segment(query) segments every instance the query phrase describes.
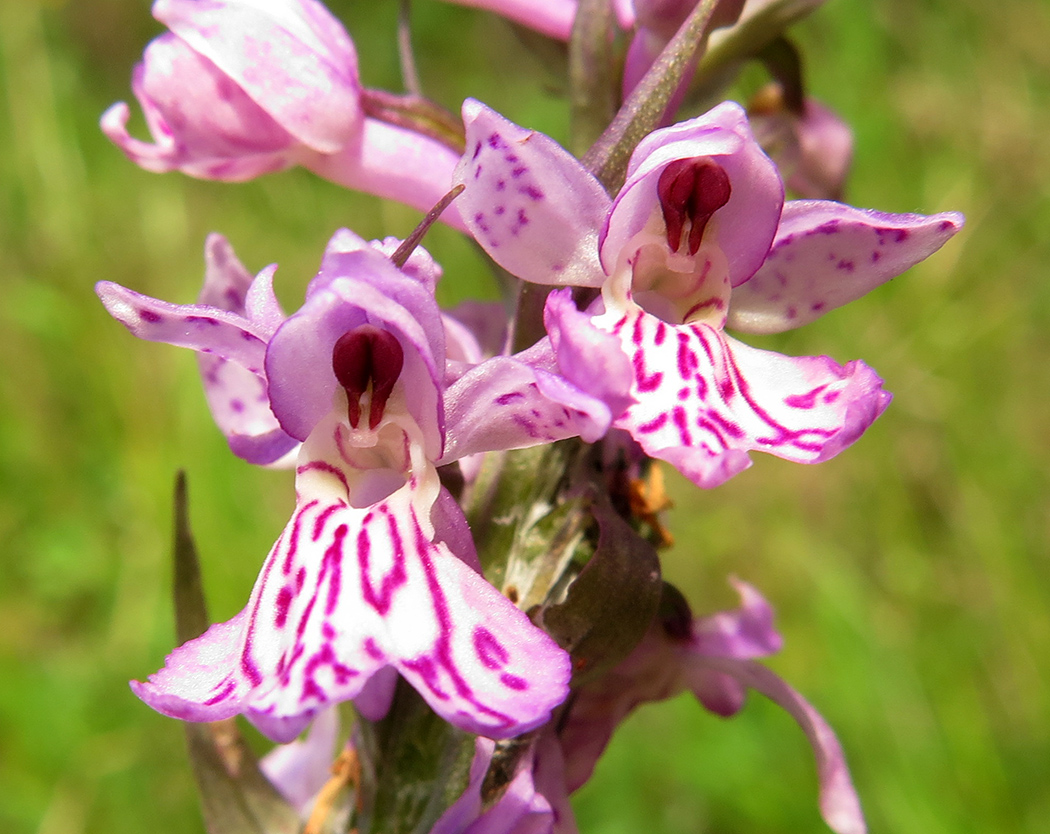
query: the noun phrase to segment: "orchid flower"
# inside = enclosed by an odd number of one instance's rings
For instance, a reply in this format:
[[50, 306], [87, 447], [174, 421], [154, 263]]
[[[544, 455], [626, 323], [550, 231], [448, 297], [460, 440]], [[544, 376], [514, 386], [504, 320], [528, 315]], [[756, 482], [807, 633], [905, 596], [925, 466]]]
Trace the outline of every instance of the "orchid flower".
[[[152, 14], [171, 30], [151, 42], [133, 73], [132, 87], [144, 113], [153, 144], [132, 137], [126, 128], [131, 111], [124, 101], [111, 106], [100, 119], [103, 132], [135, 163], [152, 172], [180, 171], [199, 178], [240, 181], [299, 164], [341, 185], [399, 201], [426, 212], [447, 192], [457, 155], [442, 143], [421, 134], [364, 115], [361, 102], [362, 90], [354, 44], [340, 22], [317, 0], [155, 0]], [[452, 205], [442, 218], [459, 228], [458, 211]]]
[[577, 310], [566, 288], [549, 297], [544, 318], [551, 341], [572, 358], [574, 380], [602, 380], [611, 354], [620, 353], [630, 361], [632, 403], [616, 413], [614, 426], [630, 433], [648, 455], [670, 462], [701, 487], [714, 487], [749, 466], [751, 449], [806, 463], [825, 461], [856, 440], [891, 400], [874, 371], [858, 360], [842, 366], [826, 356], [793, 358], [747, 346], [723, 332], [726, 326], [751, 333], [772, 333], [801, 326], [873, 289], [933, 253], [962, 226], [961, 214], [885, 214], [825, 201], [785, 201], [778, 171], [753, 138], [741, 106], [726, 102], [701, 117], [650, 133], [638, 146], [629, 163], [625, 184], [614, 201], [574, 157], [546, 136], [517, 126], [477, 101], [464, 104], [468, 146], [455, 177], [466, 186], [459, 205], [470, 230], [493, 259], [520, 279], [541, 284], [595, 288], [602, 294], [584, 313]]
[[[369, 719], [386, 714], [397, 672], [407, 679], [442, 717], [464, 730], [491, 737], [512, 736], [542, 724], [568, 691], [569, 657], [478, 573], [477, 557], [461, 510], [438, 479], [437, 466], [480, 451], [523, 447], [577, 435], [591, 442], [604, 434], [613, 416], [605, 402], [577, 389], [558, 372], [556, 351], [541, 357], [551, 368], [538, 367], [519, 357], [498, 356], [474, 366], [446, 367], [444, 321], [433, 298], [434, 262], [419, 249], [400, 271], [377, 244], [369, 245], [346, 229], [334, 235], [302, 309], [283, 321], [272, 292], [273, 266], [259, 273], [241, 299], [230, 296], [237, 313], [211, 305], [172, 305], [103, 281], [96, 289], [109, 311], [139, 337], [186, 346], [240, 368], [233, 384], [252, 383], [254, 414], [261, 413], [263, 391], [278, 431], [300, 445], [296, 470], [297, 509], [267, 559], [245, 610], [174, 651], [161, 671], [132, 689], [156, 710], [185, 720], [212, 721], [244, 712], [264, 733], [281, 742], [293, 738], [322, 707], [351, 698]], [[208, 243], [213, 267], [221, 259], [232, 274], [221, 239]]]
[[563, 753], [567, 791], [575, 791], [590, 778], [595, 765], [617, 726], [640, 704], [667, 699], [690, 689], [705, 708], [722, 717], [731, 717], [743, 707], [746, 689], [755, 689], [784, 708], [798, 722], [812, 745], [818, 768], [821, 812], [830, 827], [839, 834], [864, 834], [865, 823], [840, 744], [830, 726], [806, 700], [769, 669], [754, 660], [779, 651], [783, 640], [773, 627], [773, 610], [758, 591], [743, 581], [731, 581], [741, 598], [740, 608], [693, 620], [683, 599], [675, 591], [666, 591], [664, 612], [629, 656], [604, 677], [583, 686], [576, 694], [557, 736]]
[[749, 104], [748, 117], [756, 138], [776, 163], [788, 188], [801, 197], [816, 199], [837, 199], [842, 194], [852, 158], [853, 138], [849, 126], [833, 111], [811, 97], [802, 100], [800, 113], [792, 112], [786, 103], [779, 85], [774, 83], [762, 89]]

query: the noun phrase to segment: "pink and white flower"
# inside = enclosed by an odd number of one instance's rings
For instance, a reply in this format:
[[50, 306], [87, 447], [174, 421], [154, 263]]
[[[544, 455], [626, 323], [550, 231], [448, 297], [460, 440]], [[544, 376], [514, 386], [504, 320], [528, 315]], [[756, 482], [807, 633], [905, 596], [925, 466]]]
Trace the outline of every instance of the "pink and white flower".
[[[150, 42], [132, 77], [132, 90], [141, 105], [153, 143], [131, 137], [127, 129], [131, 109], [123, 102], [112, 105], [101, 118], [102, 131], [135, 163], [152, 172], [181, 171], [195, 177], [228, 181], [242, 181], [299, 164], [341, 185], [404, 203], [427, 212], [448, 191], [457, 153], [434, 139], [368, 116], [362, 109], [362, 92], [355, 46], [341, 23], [317, 0], [155, 0], [152, 14], [171, 30]], [[444, 221], [459, 227], [458, 211], [453, 205], [443, 215]]]
[[[399, 271], [384, 252], [391, 244], [369, 244], [343, 229], [331, 241], [301, 310], [284, 320], [272, 294], [273, 267], [261, 271], [241, 295], [206, 285], [205, 296], [228, 300], [227, 306], [168, 304], [103, 281], [97, 290], [108, 310], [139, 337], [191, 347], [222, 369], [209, 393], [221, 424], [263, 463], [300, 442], [296, 471], [297, 509], [267, 558], [246, 609], [171, 653], [164, 668], [133, 689], [159, 712], [187, 720], [212, 721], [243, 713], [274, 740], [289, 741], [325, 706], [351, 698], [369, 719], [386, 714], [397, 673], [406, 678], [442, 717], [464, 730], [490, 737], [513, 736], [543, 724], [568, 691], [569, 656], [482, 577], [463, 513], [438, 478], [437, 465], [490, 449], [524, 447], [580, 434], [591, 442], [604, 434], [613, 416], [605, 403], [565, 382], [551, 353], [542, 357], [550, 371], [517, 357], [497, 357], [478, 364], [446, 363], [445, 328], [433, 295], [437, 267], [421, 249]], [[242, 280], [241, 268], [221, 237], [209, 241], [209, 274]], [[232, 396], [244, 392], [239, 411]]]
[[616, 411], [614, 426], [628, 431], [650, 456], [669, 461], [700, 486], [713, 487], [750, 465], [750, 449], [805, 463], [825, 461], [856, 440], [891, 400], [873, 371], [859, 360], [842, 365], [825, 356], [794, 358], [750, 347], [725, 334], [726, 327], [754, 333], [771, 333], [801, 326], [873, 289], [933, 253], [962, 226], [961, 214], [890, 215], [825, 201], [784, 201], [783, 185], [776, 168], [753, 139], [742, 107], [726, 102], [701, 117], [650, 133], [632, 154], [623, 190], [613, 200], [575, 158], [549, 138], [517, 126], [477, 101], [463, 105], [469, 145], [455, 177], [466, 186], [459, 207], [474, 237], [499, 264], [526, 281], [564, 287], [592, 287], [602, 294], [584, 313], [577, 310], [567, 289], [551, 293], [545, 317], [552, 344], [575, 358], [562, 364], [575, 380], [602, 379], [610, 356], [618, 352], [630, 362], [632, 404]]

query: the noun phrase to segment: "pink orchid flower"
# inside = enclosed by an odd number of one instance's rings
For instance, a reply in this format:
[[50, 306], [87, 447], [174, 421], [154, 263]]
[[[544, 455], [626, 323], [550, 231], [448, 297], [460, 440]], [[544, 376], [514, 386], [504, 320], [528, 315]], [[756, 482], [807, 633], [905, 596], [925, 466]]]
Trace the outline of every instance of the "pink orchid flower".
[[464, 104], [468, 146], [455, 178], [466, 186], [459, 200], [463, 218], [478, 241], [500, 265], [526, 281], [563, 287], [591, 287], [602, 293], [586, 312], [577, 311], [567, 288], [551, 294], [545, 316], [548, 333], [574, 379], [608, 382], [611, 355], [627, 357], [631, 403], [616, 412], [614, 426], [630, 433], [648, 455], [670, 462], [701, 487], [714, 487], [750, 465], [749, 450], [758, 450], [806, 464], [827, 460], [857, 439], [891, 400], [875, 373], [859, 360], [842, 365], [825, 356], [794, 358], [749, 347], [726, 334], [725, 327], [753, 333], [772, 333], [801, 326], [875, 288], [933, 253], [962, 226], [961, 214], [884, 214], [826, 201], [787, 201], [778, 171], [752, 136], [742, 107], [726, 102], [703, 116], [649, 134], [632, 154], [623, 188], [613, 200], [575, 158], [548, 137], [516, 126], [476, 100]]
[[243, 713], [273, 740], [289, 741], [324, 707], [350, 698], [367, 718], [384, 716], [400, 673], [442, 717], [463, 730], [494, 738], [517, 735], [543, 724], [568, 692], [569, 660], [565, 652], [481, 576], [474, 546], [461, 509], [440, 481], [436, 467], [479, 452], [530, 446], [579, 435], [592, 442], [604, 434], [613, 418], [607, 404], [566, 382], [553, 351], [495, 357], [476, 363], [448, 359], [445, 322], [434, 300], [437, 266], [420, 248], [400, 270], [388, 258], [389, 242], [368, 244], [346, 229], [334, 235], [301, 309], [285, 319], [271, 290], [274, 267], [266, 268], [244, 289], [244, 271], [222, 238], [209, 240], [208, 304], [173, 305], [103, 281], [96, 289], [110, 313], [141, 338], [189, 347], [203, 356], [205, 372], [219, 368], [209, 397], [224, 430], [238, 432], [237, 445], [265, 464], [297, 445], [295, 512], [268, 556], [245, 610], [173, 651], [164, 668], [132, 689], [156, 710], [184, 720], [213, 721]]
[[[180, 171], [198, 178], [241, 181], [299, 164], [346, 187], [404, 203], [427, 212], [448, 190], [457, 155], [450, 148], [427, 136], [364, 115], [361, 102], [362, 90], [354, 44], [340, 22], [317, 0], [156, 0], [152, 14], [171, 30], [151, 42], [133, 73], [132, 87], [144, 113], [153, 143], [131, 137], [127, 128], [131, 110], [125, 102], [116, 103], [101, 116], [102, 131], [134, 162], [150, 172]], [[460, 225], [454, 205], [441, 218], [453, 226]]]

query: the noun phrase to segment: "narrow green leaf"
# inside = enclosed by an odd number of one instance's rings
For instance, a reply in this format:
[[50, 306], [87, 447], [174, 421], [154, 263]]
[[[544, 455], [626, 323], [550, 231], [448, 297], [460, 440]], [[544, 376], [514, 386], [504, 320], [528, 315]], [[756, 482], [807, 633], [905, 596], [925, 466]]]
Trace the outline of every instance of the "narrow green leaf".
[[204, 634], [210, 624], [203, 589], [198, 555], [190, 528], [188, 513], [188, 498], [186, 477], [184, 471], [179, 471], [176, 476], [174, 493], [173, 578], [173, 589], [176, 636], [180, 644]]
[[617, 113], [612, 122], [582, 159], [583, 165], [602, 182], [610, 193], [615, 194], [622, 186], [629, 157], [639, 142], [658, 125], [675, 91], [682, 81], [689, 66], [696, 58], [718, 0], [701, 0], [688, 17]]

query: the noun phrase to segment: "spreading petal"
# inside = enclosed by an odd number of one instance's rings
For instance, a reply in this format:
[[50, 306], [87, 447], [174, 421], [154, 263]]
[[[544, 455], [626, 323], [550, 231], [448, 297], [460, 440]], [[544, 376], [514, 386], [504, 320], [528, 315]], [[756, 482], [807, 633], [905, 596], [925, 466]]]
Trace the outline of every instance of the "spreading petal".
[[455, 172], [455, 182], [466, 187], [456, 202], [467, 227], [490, 256], [511, 273], [533, 283], [563, 285], [599, 286], [604, 278], [597, 257], [597, 233], [604, 220], [611, 201], [599, 182], [582, 167], [578, 160], [550, 138], [515, 125], [476, 100], [467, 100], [462, 107], [468, 148]]
[[613, 418], [606, 403], [575, 386], [560, 375], [542, 367], [546, 362], [539, 359], [540, 351], [534, 350], [522, 357], [494, 357], [470, 369], [451, 385], [445, 395], [448, 427], [444, 463], [483, 451], [524, 448], [580, 435], [587, 442], [595, 442], [607, 431]]
[[864, 363], [852, 362], [843, 367], [826, 357], [793, 358], [744, 346], [708, 324], [672, 326], [634, 307], [610, 325], [633, 363], [635, 403], [614, 424], [630, 432], [649, 455], [669, 461], [699, 486], [713, 487], [750, 465], [747, 452], [754, 449], [810, 464], [830, 458], [858, 438], [887, 405], [891, 396], [881, 389], [881, 380]]
[[[297, 441], [282, 430], [270, 407], [265, 378], [222, 356], [198, 351], [198, 361], [206, 397], [214, 420], [227, 438], [233, 452], [249, 462], [266, 463], [277, 461], [295, 448]], [[273, 269], [265, 269], [254, 280], [237, 258], [228, 241], [221, 235], [211, 234], [205, 244], [205, 281], [197, 303], [240, 315], [273, 333], [285, 317], [272, 290]]]
[[776, 238], [764, 263], [750, 280], [733, 290], [728, 326], [750, 333], [774, 333], [805, 325], [827, 312], [856, 299], [931, 255], [962, 227], [963, 217], [955, 211], [928, 216], [909, 214], [889, 214], [867, 211], [828, 201], [791, 201], [786, 204]]
[[109, 282], [100, 282], [95, 288], [106, 309], [137, 337], [190, 348], [198, 352], [203, 383], [210, 411], [234, 453], [251, 463], [270, 464], [287, 455], [298, 443], [282, 430], [270, 408], [265, 374], [263, 368], [267, 343], [284, 316], [271, 290], [275, 266], [265, 268], [253, 280], [223, 236], [211, 235], [206, 244], [206, 280], [197, 305], [176, 305], [150, 298]]

